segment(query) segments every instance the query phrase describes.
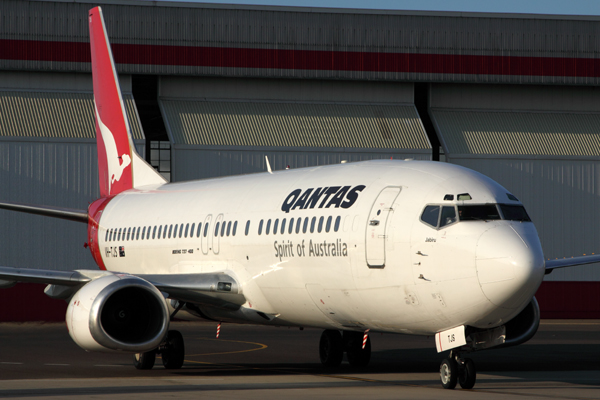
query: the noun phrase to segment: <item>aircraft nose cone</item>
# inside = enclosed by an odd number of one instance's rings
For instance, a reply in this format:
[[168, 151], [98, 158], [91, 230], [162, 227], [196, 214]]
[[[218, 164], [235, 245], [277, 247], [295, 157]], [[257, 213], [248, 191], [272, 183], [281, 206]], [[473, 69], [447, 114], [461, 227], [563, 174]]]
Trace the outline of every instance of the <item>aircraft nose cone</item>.
[[496, 306], [508, 309], [516, 309], [525, 306], [536, 292], [544, 276], [544, 260], [540, 242], [534, 226], [530, 223], [518, 223], [516, 224], [504, 224], [493, 227], [482, 234], [477, 244], [476, 255], [476, 261], [478, 277], [484, 295]]

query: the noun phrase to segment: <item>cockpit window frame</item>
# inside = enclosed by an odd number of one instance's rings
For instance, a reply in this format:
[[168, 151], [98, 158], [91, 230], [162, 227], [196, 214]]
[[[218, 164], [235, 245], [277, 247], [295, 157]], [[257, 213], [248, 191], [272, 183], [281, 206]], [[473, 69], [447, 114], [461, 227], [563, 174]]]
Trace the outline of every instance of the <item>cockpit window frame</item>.
[[[458, 214], [457, 204], [450, 203], [429, 203], [424, 206], [419, 217], [419, 221], [428, 227], [435, 230], [440, 230], [445, 229], [456, 224], [460, 221]], [[427, 207], [438, 207], [438, 211], [437, 222], [436, 227], [427, 222], [422, 219], [423, 214]], [[447, 224], [441, 225], [441, 220], [444, 208], [454, 208], [455, 216], [453, 221]]]

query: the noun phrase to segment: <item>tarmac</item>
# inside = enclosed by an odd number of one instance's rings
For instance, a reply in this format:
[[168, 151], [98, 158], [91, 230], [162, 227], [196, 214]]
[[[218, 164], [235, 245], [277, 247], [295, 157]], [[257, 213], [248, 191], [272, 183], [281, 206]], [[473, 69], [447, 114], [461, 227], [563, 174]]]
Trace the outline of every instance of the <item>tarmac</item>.
[[445, 355], [436, 353], [433, 337], [381, 334], [371, 334], [372, 356], [368, 369], [356, 370], [345, 361], [340, 368], [332, 370], [321, 368], [318, 355], [319, 330], [278, 328], [249, 325], [223, 324], [219, 338], [215, 338], [217, 324], [210, 322], [175, 322], [170, 327], [183, 332], [186, 348], [186, 360], [181, 370], [165, 370], [159, 357], [153, 370], [139, 371], [132, 366], [132, 355], [117, 353], [88, 353], [78, 347], [70, 338], [64, 324], [0, 324], [0, 398], [43, 399], [104, 399], [162, 399], [166, 398], [255, 399], [417, 399], [600, 399], [600, 320], [543, 320], [536, 336], [526, 344], [512, 348], [483, 351], [469, 355], [475, 362], [478, 373], [475, 388], [471, 390], [443, 390], [439, 380], [439, 364]]

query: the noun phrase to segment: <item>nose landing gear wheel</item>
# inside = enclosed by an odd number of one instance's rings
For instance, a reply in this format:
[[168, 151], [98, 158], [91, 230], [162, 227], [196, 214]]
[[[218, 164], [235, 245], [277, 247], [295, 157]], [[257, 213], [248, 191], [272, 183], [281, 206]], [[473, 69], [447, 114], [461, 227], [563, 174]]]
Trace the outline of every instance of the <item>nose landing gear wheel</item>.
[[472, 389], [476, 381], [476, 371], [474, 362], [470, 359], [465, 359], [463, 367], [460, 372], [458, 380], [460, 385], [463, 389]]
[[163, 365], [167, 369], [180, 369], [183, 365], [185, 353], [183, 337], [179, 331], [173, 330], [169, 331], [164, 345], [160, 349]]
[[338, 330], [326, 330], [322, 333], [319, 345], [319, 353], [321, 362], [323, 366], [330, 368], [338, 367], [341, 363], [343, 358], [343, 347], [342, 336]]
[[442, 385], [444, 389], [454, 389], [457, 383], [459, 374], [457, 362], [452, 358], [447, 358], [442, 361], [440, 367], [440, 376]]
[[155, 363], [156, 350], [152, 350], [152, 351], [141, 353], [134, 354], [133, 359], [133, 363], [135, 368], [141, 370], [147, 370], [152, 369]]

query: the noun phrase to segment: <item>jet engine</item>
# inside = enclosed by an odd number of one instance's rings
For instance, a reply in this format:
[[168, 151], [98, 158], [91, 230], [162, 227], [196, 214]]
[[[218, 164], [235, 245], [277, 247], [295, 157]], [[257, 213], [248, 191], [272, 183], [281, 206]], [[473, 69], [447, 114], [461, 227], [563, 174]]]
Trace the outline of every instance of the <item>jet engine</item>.
[[482, 350], [492, 348], [509, 347], [518, 345], [526, 342], [534, 336], [539, 326], [540, 320], [540, 308], [534, 296], [530, 303], [515, 317], [504, 325], [491, 329], [484, 330], [480, 329], [473, 329], [468, 335], [468, 347], [470, 351]]
[[538, 329], [540, 321], [540, 309], [537, 301], [534, 296], [530, 303], [514, 318], [505, 324], [506, 330], [506, 338], [504, 344], [499, 347], [507, 347], [519, 345], [528, 341], [534, 336]]
[[84, 285], [71, 299], [67, 309], [66, 320], [70, 335], [79, 346], [87, 351], [123, 351], [135, 353], [146, 352], [157, 348], [168, 332], [170, 317], [166, 300], [158, 289], [150, 283], [138, 277], [127, 275], [110, 275], [98, 278]]

